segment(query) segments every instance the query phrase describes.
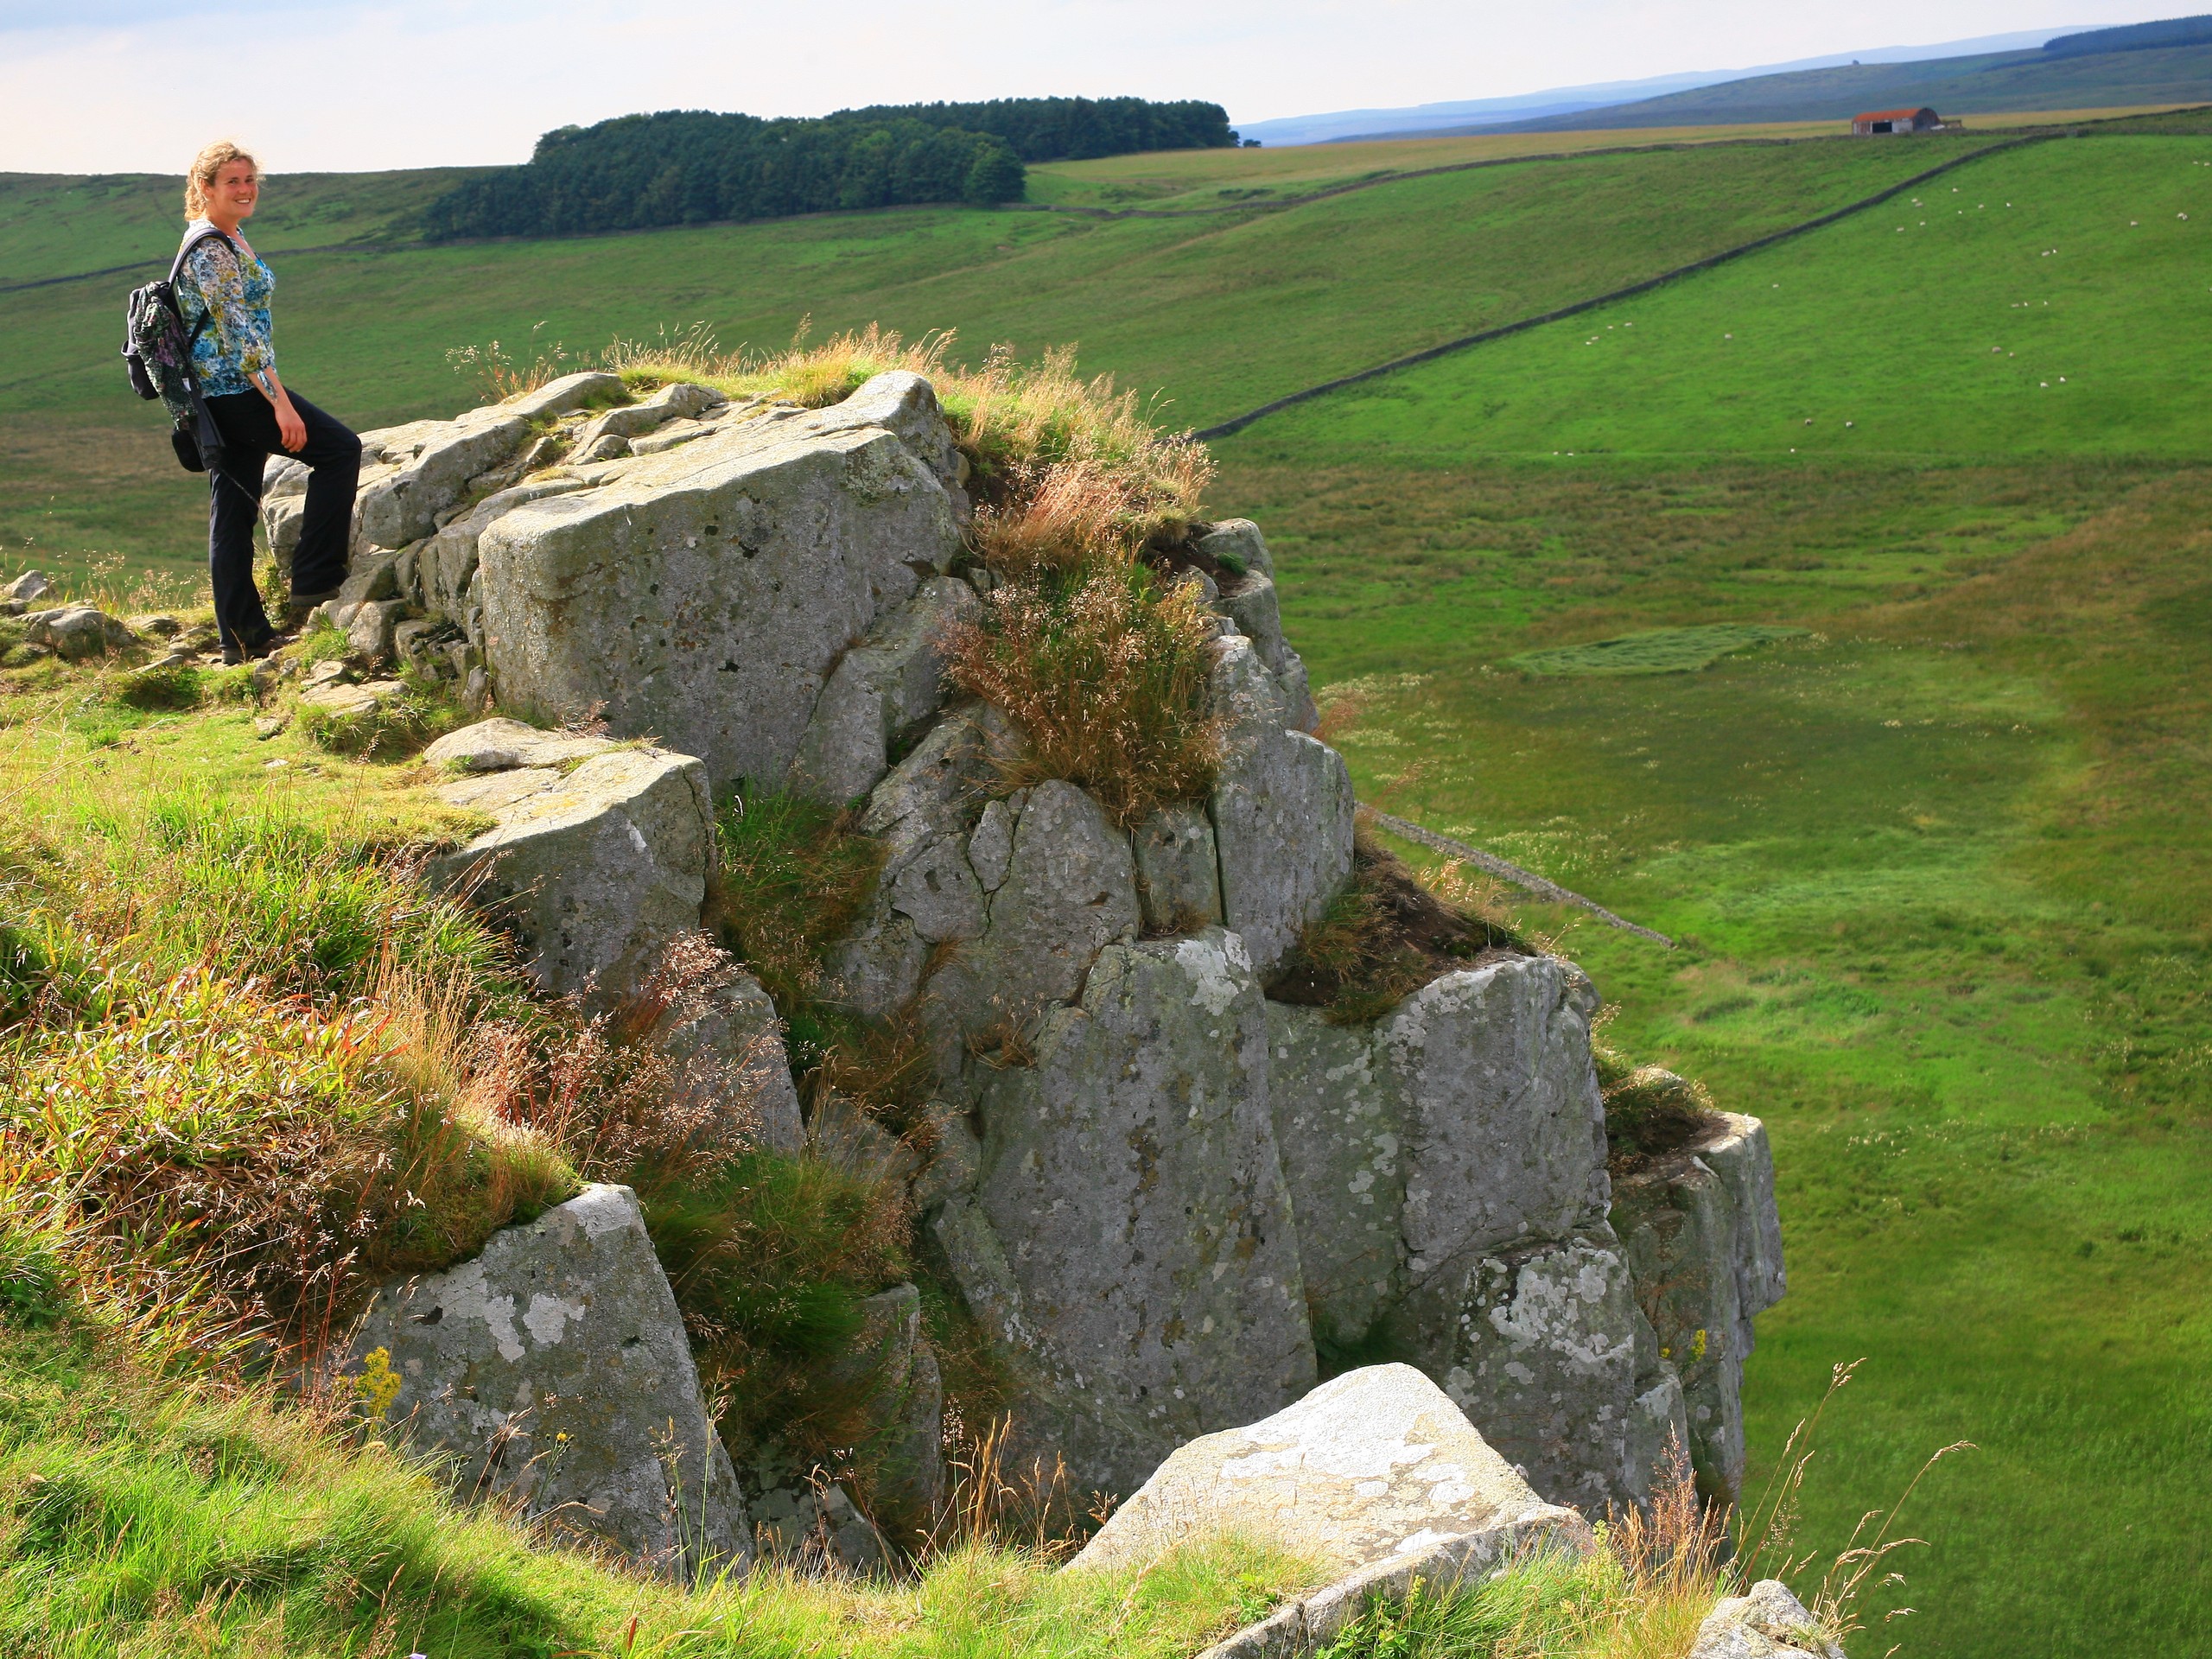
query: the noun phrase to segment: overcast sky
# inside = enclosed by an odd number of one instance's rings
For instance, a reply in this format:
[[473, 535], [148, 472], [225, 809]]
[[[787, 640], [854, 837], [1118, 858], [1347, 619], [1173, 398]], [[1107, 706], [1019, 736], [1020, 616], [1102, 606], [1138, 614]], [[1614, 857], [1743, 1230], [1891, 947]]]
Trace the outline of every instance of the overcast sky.
[[2126, 22], [2190, 10], [2126, 0], [964, 0], [957, 6], [872, 0], [0, 0], [0, 170], [175, 172], [210, 137], [238, 137], [272, 171], [344, 170], [523, 161], [542, 130], [646, 109], [702, 108], [804, 115], [868, 103], [1052, 94], [1210, 98], [1246, 122], [1334, 109], [1460, 99], [2060, 25]]

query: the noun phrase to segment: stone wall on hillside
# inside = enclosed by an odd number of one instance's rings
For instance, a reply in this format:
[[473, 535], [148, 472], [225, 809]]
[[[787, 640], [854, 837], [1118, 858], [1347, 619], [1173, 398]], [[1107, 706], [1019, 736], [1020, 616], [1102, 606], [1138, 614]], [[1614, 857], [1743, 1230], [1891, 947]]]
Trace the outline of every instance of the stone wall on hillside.
[[[1406, 1360], [1438, 1383], [1546, 1499], [1595, 1511], [1644, 1497], [1671, 1441], [1685, 1446], [1709, 1492], [1732, 1497], [1743, 1465], [1738, 1388], [1754, 1314], [1781, 1294], [1780, 1246], [1764, 1129], [1746, 1118], [1613, 1183], [1589, 1039], [1599, 994], [1571, 963], [1501, 950], [1435, 979], [1370, 1026], [1341, 1026], [1268, 996], [1268, 979], [1351, 875], [1355, 801], [1344, 760], [1317, 737], [1305, 669], [1285, 636], [1265, 538], [1242, 520], [1207, 528], [1198, 546], [1224, 586], [1192, 574], [1217, 615], [1210, 689], [1228, 749], [1211, 792], [1126, 830], [1072, 782], [1003, 783], [1021, 736], [1005, 712], [948, 699], [938, 646], [944, 628], [982, 603], [965, 571], [963, 467], [925, 379], [892, 372], [819, 411], [673, 386], [632, 404], [603, 377], [569, 376], [518, 404], [371, 435], [354, 573], [333, 620], [512, 714], [546, 721], [588, 711], [636, 747], [537, 765], [519, 728], [448, 740], [463, 794], [502, 823], [459, 858], [483, 893], [520, 911], [548, 987], [604, 993], [634, 977], [658, 934], [697, 926], [711, 853], [705, 802], [747, 780], [853, 802], [887, 860], [855, 926], [826, 950], [842, 997], [867, 1017], [910, 1019], [931, 1053], [934, 1132], [899, 1147], [832, 1096], [785, 1131], [911, 1184], [924, 1254], [995, 1346], [1015, 1386], [1016, 1452], [1062, 1457], [1076, 1485], [1127, 1494], [1179, 1443], [1288, 1407], [1328, 1371], [1370, 1357]], [[281, 549], [299, 510], [297, 479], [272, 462], [269, 528]]]

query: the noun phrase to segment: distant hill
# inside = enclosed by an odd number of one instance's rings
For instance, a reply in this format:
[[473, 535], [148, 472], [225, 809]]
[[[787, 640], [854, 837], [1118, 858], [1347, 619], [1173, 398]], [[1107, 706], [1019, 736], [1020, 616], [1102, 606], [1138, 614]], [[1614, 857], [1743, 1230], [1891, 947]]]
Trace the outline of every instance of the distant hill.
[[2063, 35], [2044, 42], [2045, 54], [2073, 56], [2212, 42], [2212, 15], [2201, 15], [2186, 18], [2154, 22]]
[[1902, 64], [1971, 55], [2032, 51], [2064, 29], [2046, 29], [1918, 45], [1861, 48], [1783, 62], [1681, 73], [1631, 80], [1553, 87], [1523, 94], [1397, 108], [1367, 108], [1238, 123], [1239, 135], [1274, 147], [1412, 136], [1453, 136], [1500, 130], [1501, 124], [1525, 122], [1632, 103], [1751, 78], [1853, 64]]
[[1946, 115], [2212, 102], [2212, 33], [2201, 42], [2096, 51], [2015, 51], [1896, 65], [1848, 65], [1747, 79], [1592, 111], [1484, 127], [1484, 131], [1534, 131], [1846, 119], [1866, 109], [1929, 105]]

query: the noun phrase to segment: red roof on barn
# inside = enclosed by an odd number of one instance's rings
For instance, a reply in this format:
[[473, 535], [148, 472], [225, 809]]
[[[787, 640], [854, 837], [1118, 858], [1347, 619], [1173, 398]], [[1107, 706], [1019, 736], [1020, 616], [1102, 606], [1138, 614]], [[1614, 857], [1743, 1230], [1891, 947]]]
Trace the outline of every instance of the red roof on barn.
[[1885, 120], [1913, 119], [1924, 111], [1933, 115], [1934, 110], [1922, 106], [1916, 107], [1863, 112], [1854, 117], [1854, 122], [1862, 123]]

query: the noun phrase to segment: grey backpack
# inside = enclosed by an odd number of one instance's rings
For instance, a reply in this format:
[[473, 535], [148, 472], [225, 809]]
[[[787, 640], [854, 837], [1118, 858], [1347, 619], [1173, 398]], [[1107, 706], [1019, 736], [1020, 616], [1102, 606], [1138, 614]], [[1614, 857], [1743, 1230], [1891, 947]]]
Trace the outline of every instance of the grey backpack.
[[175, 285], [188, 256], [209, 240], [220, 240], [238, 251], [226, 234], [213, 228], [193, 238], [181, 249], [167, 278], [133, 289], [127, 301], [125, 343], [121, 349], [132, 388], [143, 400], [161, 399], [172, 418], [171, 441], [180, 462], [188, 471], [201, 472], [218, 463], [221, 444], [191, 364], [192, 344], [210, 319], [205, 315], [188, 330], [175, 296]]

